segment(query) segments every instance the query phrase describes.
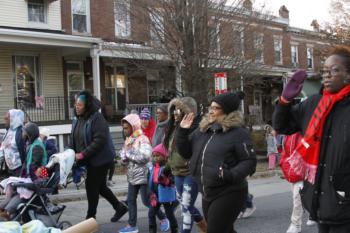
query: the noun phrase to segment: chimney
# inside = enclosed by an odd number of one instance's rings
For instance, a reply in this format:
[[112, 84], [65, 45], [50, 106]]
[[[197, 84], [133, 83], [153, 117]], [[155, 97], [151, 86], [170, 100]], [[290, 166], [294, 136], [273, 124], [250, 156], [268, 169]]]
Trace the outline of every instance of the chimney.
[[249, 11], [252, 11], [252, 4], [251, 0], [245, 0], [243, 3], [243, 8]]
[[317, 20], [315, 19], [313, 20], [312, 21], [310, 26], [312, 26], [314, 31], [316, 32], [320, 32], [320, 26]]
[[289, 11], [286, 7], [285, 5], [284, 5], [280, 7], [279, 12], [279, 16], [282, 18], [289, 19]]

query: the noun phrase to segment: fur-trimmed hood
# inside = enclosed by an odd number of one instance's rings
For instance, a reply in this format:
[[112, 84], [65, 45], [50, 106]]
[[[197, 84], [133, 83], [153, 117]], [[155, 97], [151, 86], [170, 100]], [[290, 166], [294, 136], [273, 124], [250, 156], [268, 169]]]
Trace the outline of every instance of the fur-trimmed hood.
[[183, 97], [181, 98], [175, 98], [170, 101], [168, 106], [169, 118], [171, 117], [172, 113], [175, 109], [176, 108], [181, 109], [185, 114], [194, 113], [194, 115], [197, 115], [198, 111], [197, 110], [197, 104], [194, 98], [190, 97]]
[[[219, 118], [216, 122], [216, 126], [217, 125], [221, 128], [223, 132], [226, 132], [233, 128], [236, 128], [244, 126], [244, 122], [243, 115], [240, 111], [234, 111], [232, 112], [224, 115], [220, 117]], [[211, 124], [209, 121], [209, 117], [208, 112], [203, 118], [200, 123], [199, 127], [201, 132], [205, 132], [215, 124]]]

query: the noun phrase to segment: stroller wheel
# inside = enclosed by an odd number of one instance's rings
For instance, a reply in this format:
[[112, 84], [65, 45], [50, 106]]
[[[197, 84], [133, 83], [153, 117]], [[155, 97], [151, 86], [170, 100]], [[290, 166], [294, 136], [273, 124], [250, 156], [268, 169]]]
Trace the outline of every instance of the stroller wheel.
[[72, 226], [72, 224], [68, 221], [63, 221], [58, 224], [59, 229], [63, 230], [68, 228]]

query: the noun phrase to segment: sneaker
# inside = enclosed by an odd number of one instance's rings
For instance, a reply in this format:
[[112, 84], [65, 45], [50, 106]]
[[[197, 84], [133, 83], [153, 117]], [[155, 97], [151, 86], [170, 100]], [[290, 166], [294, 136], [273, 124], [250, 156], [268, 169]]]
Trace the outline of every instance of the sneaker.
[[242, 216], [244, 212], [240, 212], [238, 216], [237, 215], [237, 219], [243, 218], [242, 217]]
[[160, 228], [162, 232], [167, 232], [169, 229], [169, 224], [170, 226], [169, 221], [166, 217], [165, 219], [161, 220], [160, 223]]
[[121, 202], [120, 201], [117, 209], [113, 217], [111, 218], [111, 222], [117, 222], [124, 214], [128, 212], [128, 207], [126, 206]]
[[107, 182], [107, 186], [110, 187], [111, 187], [115, 184], [112, 180], [108, 180]]
[[255, 212], [256, 208], [254, 205], [252, 208], [246, 208], [246, 209], [242, 215], [241, 218], [248, 218], [249, 217]]
[[288, 233], [300, 233], [301, 231], [301, 226], [296, 226], [295, 224], [291, 223], [287, 231], [285, 232]]
[[313, 226], [317, 224], [317, 222], [310, 219], [308, 219], [306, 223], [307, 226]]
[[125, 227], [119, 230], [119, 233], [138, 233], [139, 231], [137, 227], [133, 227], [128, 225], [128, 226]]

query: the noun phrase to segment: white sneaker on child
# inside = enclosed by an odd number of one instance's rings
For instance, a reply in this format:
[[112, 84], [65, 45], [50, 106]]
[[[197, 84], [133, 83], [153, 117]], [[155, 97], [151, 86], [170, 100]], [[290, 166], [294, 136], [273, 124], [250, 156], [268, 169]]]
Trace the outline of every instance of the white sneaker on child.
[[301, 231], [301, 226], [296, 226], [295, 224], [291, 223], [287, 231], [285, 232], [288, 233], [300, 233]]
[[255, 212], [256, 208], [254, 205], [252, 208], [246, 208], [241, 217], [242, 218], [247, 218], [249, 217]]
[[306, 223], [307, 226], [312, 226], [316, 225], [317, 222], [310, 219], [308, 219]]

